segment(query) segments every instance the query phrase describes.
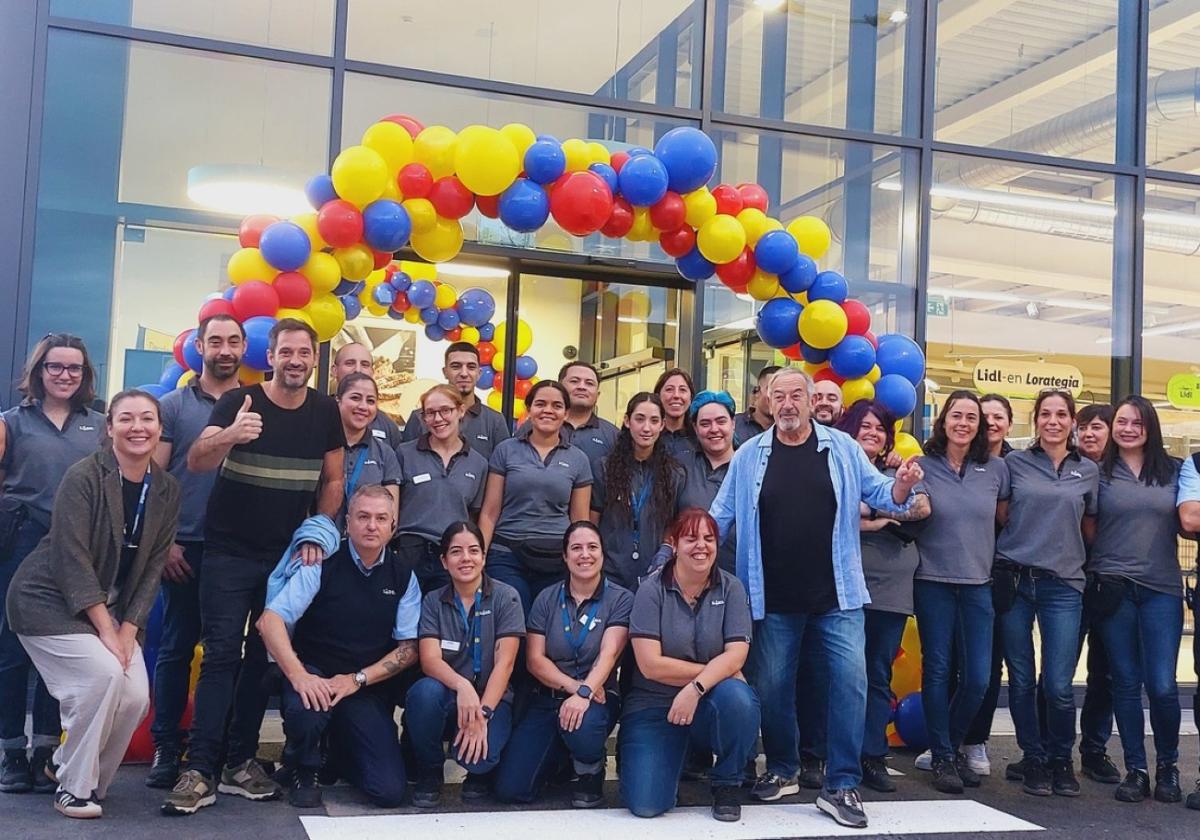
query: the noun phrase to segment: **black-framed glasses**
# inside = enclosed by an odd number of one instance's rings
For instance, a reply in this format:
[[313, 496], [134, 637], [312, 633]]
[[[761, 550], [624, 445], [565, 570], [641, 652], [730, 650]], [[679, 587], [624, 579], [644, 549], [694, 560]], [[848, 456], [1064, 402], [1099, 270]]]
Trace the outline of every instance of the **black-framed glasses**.
[[58, 362], [44, 362], [41, 367], [52, 376], [61, 376], [64, 372], [73, 377], [81, 377], [84, 370], [84, 365], [78, 363], [66, 364]]
[[437, 419], [447, 419], [454, 415], [458, 410], [455, 406], [423, 410], [422, 414], [425, 419], [431, 421]]

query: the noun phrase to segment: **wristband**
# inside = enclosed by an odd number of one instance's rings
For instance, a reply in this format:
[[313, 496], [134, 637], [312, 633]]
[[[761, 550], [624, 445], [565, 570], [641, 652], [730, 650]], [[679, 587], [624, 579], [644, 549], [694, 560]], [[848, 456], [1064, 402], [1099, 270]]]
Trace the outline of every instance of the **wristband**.
[[706, 693], [707, 689], [697, 680], [694, 680], [691, 684], [695, 689], [699, 696], [703, 697]]

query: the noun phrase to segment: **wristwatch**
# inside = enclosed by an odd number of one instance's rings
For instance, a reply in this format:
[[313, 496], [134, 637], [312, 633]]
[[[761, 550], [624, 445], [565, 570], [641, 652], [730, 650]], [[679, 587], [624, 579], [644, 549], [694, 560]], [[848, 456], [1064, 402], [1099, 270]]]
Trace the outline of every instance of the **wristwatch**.
[[367, 685], [367, 676], [364, 671], [360, 670], [354, 674], [354, 681], [357, 687], [361, 689]]
[[585, 683], [581, 683], [575, 693], [582, 698], [590, 701], [593, 694], [591, 687]]
[[693, 680], [692, 685], [700, 696], [704, 696], [707, 690], [698, 680]]
[[481, 708], [481, 712], [485, 720], [491, 720], [494, 714], [494, 710], [491, 706], [483, 705]]

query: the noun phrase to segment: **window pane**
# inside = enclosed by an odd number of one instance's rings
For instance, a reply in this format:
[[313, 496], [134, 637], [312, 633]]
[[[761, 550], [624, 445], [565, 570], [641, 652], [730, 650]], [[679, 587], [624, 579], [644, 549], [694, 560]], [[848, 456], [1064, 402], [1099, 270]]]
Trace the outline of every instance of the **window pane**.
[[1200, 4], [1193, 0], [1183, 2], [1151, 3], [1155, 8], [1150, 12], [1147, 102], [1147, 165], [1178, 172], [1195, 172], [1200, 164], [1200, 157], [1197, 153], [1197, 114], [1200, 110], [1199, 91], [1196, 77], [1200, 51]]
[[50, 0], [51, 14], [57, 16], [262, 46], [320, 55], [331, 55], [335, 0], [288, 0], [284, 2], [269, 0], [126, 0]]
[[[909, 14], [916, 0], [793, 0], [773, 3], [756, 0], [717, 0], [716, 53], [720, 58], [715, 66], [718, 109], [730, 113], [893, 134], [917, 132], [908, 122], [919, 113], [919, 56], [908, 54]], [[905, 103], [905, 75], [909, 73], [910, 101]]]
[[439, 2], [397, 3], [392, 0], [350, 0], [346, 54], [351, 59], [599, 96], [668, 106], [697, 107], [699, 84], [698, 56], [702, 5], [700, 0], [594, 0], [585, 6], [553, 0], [443, 0]]
[[1114, 161], [1117, 113], [1116, 94], [1118, 0], [1084, 0], [1066, 5], [1025, 0], [989, 4], [943, 0], [938, 3], [937, 71], [935, 128], [938, 140], [1057, 156], [1104, 161]]
[[1125, 205], [1113, 196], [1127, 192], [1128, 183], [1092, 174], [1002, 165], [974, 158], [940, 155], [934, 161], [927, 323], [928, 378], [936, 385], [935, 404], [958, 387], [1013, 397], [1015, 412], [1014, 439], [1028, 439], [1031, 401], [1044, 386], [1067, 387], [1083, 402], [1108, 402], [1111, 397], [1111, 358], [1128, 356], [1128, 270], [1113, 271], [1123, 248], [1113, 249], [1113, 230]]

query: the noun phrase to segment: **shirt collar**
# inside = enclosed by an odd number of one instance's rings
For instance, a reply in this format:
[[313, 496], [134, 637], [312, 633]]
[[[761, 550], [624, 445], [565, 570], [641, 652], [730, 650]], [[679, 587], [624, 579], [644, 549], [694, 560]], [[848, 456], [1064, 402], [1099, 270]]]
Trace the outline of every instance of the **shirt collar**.
[[[1064, 462], [1070, 460], [1080, 462], [1082, 457], [1075, 447], [1069, 447]], [[1039, 442], [1035, 441], [1029, 446], [1028, 451], [1043, 454], [1048, 460], [1049, 457]]]
[[199, 376], [195, 376], [187, 383], [186, 387], [192, 391], [194, 395], [209, 402], [215, 403], [217, 398], [211, 395], [201, 387]]
[[[683, 596], [682, 591], [678, 585], [674, 575], [675, 564], [676, 560], [673, 558], [665, 564], [661, 573], [661, 580], [665, 588], [673, 590]], [[720, 571], [715, 559], [713, 565], [710, 570], [709, 577], [705, 590], [701, 593], [701, 597], [710, 589], [718, 585], [720, 581]]]
[[[533, 429], [531, 420], [523, 423], [518, 428], [515, 436], [516, 438], [527, 442], [532, 433]], [[567, 436], [566, 425], [564, 421], [564, 427], [559, 430], [559, 441], [554, 448], [564, 448], [570, 445], [566, 438]]]
[[386, 562], [387, 556], [387, 549], [385, 545], [376, 564], [369, 568], [363, 563], [361, 556], [352, 542], [347, 538], [346, 543], [349, 553], [355, 564], [361, 573], [368, 576]]
[[[426, 431], [417, 438], [416, 448], [420, 451], [433, 452], [432, 448], [430, 444], [431, 433]], [[469, 447], [465, 438], [460, 433], [459, 438], [461, 443], [461, 447], [452, 457], [459, 455]]]
[[[45, 415], [42, 399], [27, 397], [21, 401], [20, 406], [27, 408], [36, 408]], [[86, 416], [89, 412], [89, 407], [85, 405], [71, 406], [68, 416], [78, 414]]]
[[482, 402], [476, 397], [470, 406], [466, 407], [466, 413], [472, 416], [477, 417], [482, 414], [483, 406]]
[[[585, 422], [578, 426], [571, 426], [577, 431], [590, 428], [599, 428], [600, 426], [599, 419], [594, 410]], [[568, 420], [564, 425], [571, 425]]]
[[[453, 603], [456, 596], [456, 591], [452, 582], [445, 585], [442, 593], [441, 600], [446, 603]], [[483, 573], [480, 588], [484, 597], [490, 597], [493, 589], [492, 580], [486, 573]]]
[[[809, 420], [817, 439], [817, 447], [818, 451], [824, 450], [829, 444], [833, 436], [830, 428], [813, 420]], [[778, 424], [771, 426], [772, 434], [764, 434], [758, 437], [760, 447], [770, 448], [776, 436], [778, 429]]]
[[[576, 606], [580, 608], [595, 601], [602, 600], [607, 588], [608, 578], [602, 571], [598, 583], [595, 593]], [[562, 583], [564, 594], [568, 601], [574, 601], [569, 588], [569, 573]]]

